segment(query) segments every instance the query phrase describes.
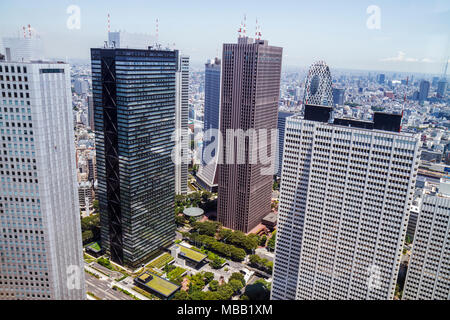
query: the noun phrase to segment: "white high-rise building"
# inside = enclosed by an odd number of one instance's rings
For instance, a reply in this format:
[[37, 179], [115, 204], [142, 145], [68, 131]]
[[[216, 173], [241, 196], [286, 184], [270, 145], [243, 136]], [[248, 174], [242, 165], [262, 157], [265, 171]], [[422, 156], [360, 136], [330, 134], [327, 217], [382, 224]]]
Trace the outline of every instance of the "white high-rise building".
[[189, 118], [189, 56], [181, 55], [178, 61], [178, 69], [176, 75], [176, 103], [175, 124], [177, 131], [176, 141], [180, 141], [181, 150], [179, 150], [181, 155], [180, 163], [175, 165], [175, 190], [176, 194], [181, 194], [186, 195], [188, 190], [188, 170], [189, 148], [188, 138], [189, 138], [188, 124]]
[[442, 178], [438, 187], [428, 184], [424, 190], [414, 237], [412, 252], [409, 263], [402, 299], [409, 300], [450, 300], [450, 180], [447, 178]]
[[84, 279], [84, 269], [75, 163], [74, 134], [72, 123], [72, 100], [69, 65], [61, 63], [24, 63], [0, 62], [0, 200], [0, 299], [48, 299], [77, 300], [86, 298]]
[[25, 62], [33, 60], [44, 60], [44, 54], [43, 39], [35, 37], [33, 38], [28, 37], [24, 38], [20, 37], [3, 37], [3, 47], [5, 51], [6, 61], [16, 61]]
[[109, 47], [120, 48], [146, 49], [150, 46], [154, 46], [156, 41], [156, 37], [148, 34], [134, 33], [123, 31], [118, 31], [114, 32], [108, 32], [108, 41]]
[[332, 108], [306, 106], [305, 118], [294, 116], [287, 119], [284, 146], [277, 237], [271, 299], [393, 299], [401, 256], [419, 161], [419, 141], [417, 136], [398, 132], [400, 125], [399, 116], [394, 115], [376, 114], [373, 122], [330, 118]]

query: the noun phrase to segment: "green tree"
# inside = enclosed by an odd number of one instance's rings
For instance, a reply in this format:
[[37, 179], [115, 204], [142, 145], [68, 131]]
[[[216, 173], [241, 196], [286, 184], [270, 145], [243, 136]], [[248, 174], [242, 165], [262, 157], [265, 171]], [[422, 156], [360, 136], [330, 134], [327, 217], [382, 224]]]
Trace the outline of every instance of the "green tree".
[[175, 300], [189, 300], [189, 296], [187, 292], [186, 291], [178, 290], [180, 291], [176, 292], [173, 298]]
[[229, 279], [229, 281], [233, 280], [237, 280], [241, 282], [243, 286], [245, 285], [245, 281], [244, 276], [243, 274], [239, 272], [235, 272], [234, 274], [233, 272]]
[[217, 292], [221, 298], [221, 300], [229, 300], [233, 295], [234, 291], [232, 287], [228, 284], [223, 284], [218, 287]]
[[260, 246], [264, 247], [266, 244], [267, 240], [267, 236], [265, 235], [261, 237], [259, 243]]
[[212, 280], [209, 284], [209, 290], [212, 291], [217, 291], [219, 284], [220, 283], [216, 280]]
[[241, 281], [237, 280], [231, 280], [230, 279], [229, 284], [233, 290], [233, 294], [238, 294], [243, 287], [243, 285]]
[[214, 274], [211, 272], [205, 272], [204, 275], [204, 279], [206, 284], [210, 283], [214, 278]]

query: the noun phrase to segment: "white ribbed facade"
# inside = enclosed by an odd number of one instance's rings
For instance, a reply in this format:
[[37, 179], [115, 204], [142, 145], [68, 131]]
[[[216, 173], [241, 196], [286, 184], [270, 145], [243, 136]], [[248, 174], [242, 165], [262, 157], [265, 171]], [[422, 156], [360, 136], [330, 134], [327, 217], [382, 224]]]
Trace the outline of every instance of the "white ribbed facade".
[[188, 170], [189, 148], [188, 140], [189, 134], [188, 124], [189, 118], [189, 56], [180, 55], [178, 63], [178, 70], [176, 74], [176, 103], [175, 124], [177, 131], [176, 141], [180, 141], [181, 153], [182, 160], [180, 164], [176, 164], [175, 169], [175, 190], [176, 194], [181, 194], [186, 195], [188, 190], [187, 181], [188, 183]]
[[402, 249], [419, 161], [418, 151], [419, 143], [418, 138], [409, 134], [345, 127], [327, 123], [304, 120], [298, 115], [287, 119], [285, 135], [277, 237], [272, 290], [272, 299], [393, 299]]
[[85, 299], [84, 276], [80, 222], [75, 163], [74, 133], [72, 123], [72, 106], [70, 80], [70, 69], [67, 64], [53, 63], [0, 63], [0, 133], [1, 137], [0, 156], [0, 299]]
[[450, 300], [450, 195], [437, 192], [431, 192], [425, 189], [415, 231], [412, 252], [409, 263], [407, 275], [402, 299], [409, 300]]

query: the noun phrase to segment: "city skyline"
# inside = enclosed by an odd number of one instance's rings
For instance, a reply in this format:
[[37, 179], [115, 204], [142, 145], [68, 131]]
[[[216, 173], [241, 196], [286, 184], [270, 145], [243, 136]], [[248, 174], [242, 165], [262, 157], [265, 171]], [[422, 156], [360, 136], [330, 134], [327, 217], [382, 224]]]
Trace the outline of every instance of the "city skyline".
[[[103, 1], [88, 2], [80, 1], [73, 3], [62, 1], [57, 4], [45, 5], [48, 1], [30, 4], [23, 8], [10, 1], [3, 1], [0, 7], [0, 28], [3, 32], [0, 36], [22, 36], [22, 26], [30, 25], [44, 39], [46, 51], [59, 58], [89, 59], [89, 47], [100, 47], [107, 38], [107, 15], [110, 14], [110, 31], [123, 30], [135, 33], [156, 34], [156, 19], [159, 20], [159, 38], [162, 45], [173, 44], [184, 54], [191, 55], [192, 65], [202, 65], [207, 58], [217, 55], [223, 42], [231, 42], [237, 35], [237, 31], [246, 13], [247, 36], [253, 37], [255, 33], [255, 19], [259, 21], [262, 31], [262, 38], [284, 48], [284, 68], [306, 66], [317, 60], [325, 60], [333, 67], [347, 69], [429, 73], [434, 74], [442, 73], [444, 63], [449, 56], [450, 5], [444, 1], [396, 3], [380, 1], [376, 4], [379, 16], [371, 18], [376, 13], [367, 0], [353, 3], [316, 3], [289, 1], [275, 4], [251, 1], [244, 3], [231, 2], [225, 7], [203, 2], [194, 4], [178, 2], [175, 7], [180, 10], [170, 10], [167, 4], [146, 2], [136, 0], [131, 3], [112, 5]], [[66, 25], [71, 14], [66, 12], [70, 5], [76, 5], [80, 10], [80, 29], [69, 29]], [[415, 23], [427, 20], [426, 24]], [[53, 19], [44, 19], [49, 15]]]

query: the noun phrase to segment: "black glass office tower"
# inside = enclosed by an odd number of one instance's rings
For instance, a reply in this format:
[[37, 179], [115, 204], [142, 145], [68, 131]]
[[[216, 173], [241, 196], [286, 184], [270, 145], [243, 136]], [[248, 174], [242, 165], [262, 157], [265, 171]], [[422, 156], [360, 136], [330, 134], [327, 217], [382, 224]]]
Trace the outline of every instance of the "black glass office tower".
[[176, 78], [178, 51], [164, 50], [106, 49], [91, 49], [92, 75], [97, 162], [98, 187], [101, 227], [101, 245], [114, 262], [136, 268], [151, 258], [163, 247], [171, 244], [175, 236], [174, 207], [175, 181], [174, 165], [171, 156], [174, 143], [171, 138], [175, 128]]

